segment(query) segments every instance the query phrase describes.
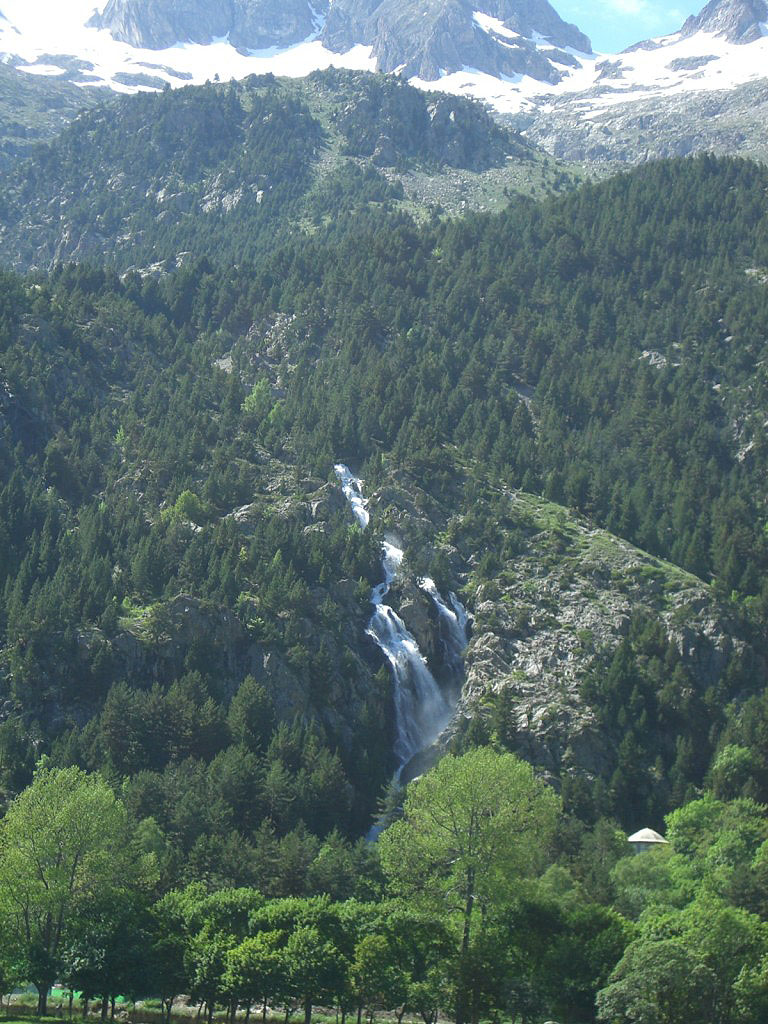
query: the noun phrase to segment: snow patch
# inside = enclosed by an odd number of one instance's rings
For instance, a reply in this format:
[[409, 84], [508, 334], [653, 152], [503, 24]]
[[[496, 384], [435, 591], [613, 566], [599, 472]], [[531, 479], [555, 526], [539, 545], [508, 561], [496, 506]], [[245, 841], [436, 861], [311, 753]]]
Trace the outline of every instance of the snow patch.
[[66, 70], [55, 67], [45, 56], [64, 54], [89, 62], [94, 67], [89, 81], [76, 83], [84, 87], [109, 85], [115, 91], [127, 93], [152, 90], [151, 86], [121, 82], [114, 77], [142, 74], [147, 64], [154, 65], [154, 75], [176, 87], [186, 84], [201, 84], [214, 79], [228, 80], [268, 73], [288, 77], [303, 77], [314, 71], [333, 67], [370, 71], [376, 70], [371, 47], [359, 45], [342, 54], [334, 53], [324, 47], [317, 37], [321, 24], [319, 13], [314, 18], [316, 30], [308, 39], [291, 47], [241, 53], [223, 37], [207, 45], [184, 43], [161, 50], [139, 49], [115, 40], [107, 30], [90, 27], [86, 24], [97, 10], [103, 9], [104, 3], [98, 6], [91, 0], [5, 0], [3, 10], [6, 20], [0, 21], [0, 52], [7, 53], [12, 63], [21, 62], [26, 73], [41, 75], [66, 74]]
[[520, 34], [506, 27], [501, 20], [490, 16], [479, 11], [473, 11], [473, 19], [478, 26], [485, 32], [490, 35], [501, 36], [516, 40], [521, 38]]
[[[128, 93], [158, 89], [156, 85], [136, 78], [151, 63], [154, 77], [175, 87], [218, 79], [226, 81], [260, 73], [297, 78], [330, 67], [374, 72], [376, 65], [371, 46], [357, 45], [341, 55], [327, 50], [318, 37], [323, 15], [313, 9], [314, 34], [294, 46], [242, 53], [221, 38], [208, 45], [180, 44], [161, 51], [137, 49], [113, 39], [108, 31], [86, 25], [95, 12], [102, 11], [107, 0], [4, 0], [0, 21], [0, 60], [19, 66], [27, 74], [50, 77], [68, 74], [56, 62], [63, 53], [94, 66], [76, 82], [82, 87], [109, 86], [115, 91]], [[679, 33], [650, 40], [618, 55], [607, 55], [617, 77], [600, 77], [605, 54], [586, 54], [569, 47], [562, 48], [578, 62], [576, 67], [558, 67], [563, 78], [555, 85], [520, 75], [496, 77], [469, 66], [448, 75], [442, 68], [436, 81], [410, 80], [418, 88], [477, 98], [508, 115], [531, 109], [543, 110], [562, 97], [583, 94], [582, 116], [588, 119], [615, 105], [696, 91], [723, 90], [765, 78], [768, 65], [768, 24], [763, 24], [761, 37], [748, 44], [733, 44], [716, 34], [700, 32], [683, 39]], [[502, 20], [480, 11], [473, 11], [473, 23], [501, 46], [511, 47], [523, 40], [520, 34], [507, 27]], [[534, 31], [530, 41], [548, 58], [555, 48], [548, 38]]]
[[27, 74], [45, 77], [53, 77], [67, 74], [66, 69], [54, 65], [37, 64], [33, 65], [17, 65], [16, 70], [23, 72]]

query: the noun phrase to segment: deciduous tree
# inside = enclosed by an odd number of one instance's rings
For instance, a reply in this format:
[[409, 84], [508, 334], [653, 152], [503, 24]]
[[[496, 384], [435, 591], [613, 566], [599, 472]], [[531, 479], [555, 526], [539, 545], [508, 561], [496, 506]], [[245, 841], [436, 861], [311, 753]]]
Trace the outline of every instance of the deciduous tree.
[[61, 957], [67, 943], [94, 906], [103, 906], [111, 893], [137, 882], [141, 866], [129, 843], [128, 820], [123, 806], [100, 776], [89, 775], [75, 767], [57, 770], [41, 763], [30, 786], [12, 802], [0, 827], [0, 914], [5, 942], [14, 949], [27, 977], [39, 992], [38, 1013], [44, 1016], [47, 1006], [47, 993], [61, 966]]
[[446, 756], [434, 769], [408, 788], [402, 820], [394, 823], [380, 838], [382, 863], [393, 887], [403, 894], [440, 905], [457, 919], [459, 936], [459, 972], [456, 1014], [457, 1024], [463, 1024], [470, 978], [464, 977], [478, 916], [482, 919], [513, 892], [517, 880], [537, 864], [555, 828], [560, 804], [556, 794], [535, 778], [531, 767], [511, 754], [500, 754], [489, 748], [478, 748], [460, 757]]

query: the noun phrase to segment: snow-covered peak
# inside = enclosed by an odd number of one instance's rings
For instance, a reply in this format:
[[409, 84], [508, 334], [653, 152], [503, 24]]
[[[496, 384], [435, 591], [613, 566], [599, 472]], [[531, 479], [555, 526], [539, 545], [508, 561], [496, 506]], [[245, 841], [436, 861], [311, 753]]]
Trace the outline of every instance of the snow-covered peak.
[[[216, 37], [207, 42], [179, 41], [161, 48], [137, 47], [114, 37], [108, 29], [101, 26], [109, 4], [94, 4], [94, 0], [4, 0], [0, 25], [0, 59], [27, 74], [67, 80], [83, 87], [104, 86], [119, 92], [134, 92], [188, 84], [200, 84], [213, 79], [229, 80], [271, 72], [277, 75], [299, 77], [332, 66], [371, 71], [375, 69], [370, 47], [356, 46], [342, 54], [330, 52], [319, 40], [315, 29], [304, 39], [290, 45], [254, 50], [239, 49], [228, 37]], [[134, 0], [140, 5], [153, 6], [145, 0]], [[203, 0], [215, 8], [219, 1]]]
[[[639, 100], [664, 99], [687, 93], [726, 90], [768, 77], [768, 23], [739, 20], [746, 10], [762, 18], [768, 0], [721, 0], [707, 5], [697, 19], [690, 19], [680, 32], [642, 42], [617, 55], [574, 52], [575, 64], [554, 83], [543, 83], [524, 75], [510, 81], [482, 73], [477, 68], [466, 68], [460, 73], [443, 77], [436, 86], [454, 94], [474, 96], [487, 102], [502, 113], [515, 114], [523, 112], [542, 113], [554, 106], [569, 102], [583, 118], [588, 119], [606, 109]], [[415, 82], [427, 88], [435, 88], [435, 83]], [[498, 33], [499, 27], [489, 21], [488, 26]]]
[[123, 93], [266, 73], [298, 77], [329, 66], [398, 72], [420, 87], [480, 98], [504, 113], [547, 111], [552, 104], [572, 103], [587, 118], [616, 104], [695, 91], [726, 89], [765, 77], [768, 66], [768, 0], [713, 0], [673, 35], [644, 42], [619, 55], [592, 54], [590, 40], [563, 20], [546, 0], [97, 0], [0, 0], [0, 59], [31, 75], [63, 78], [82, 86], [105, 86]]

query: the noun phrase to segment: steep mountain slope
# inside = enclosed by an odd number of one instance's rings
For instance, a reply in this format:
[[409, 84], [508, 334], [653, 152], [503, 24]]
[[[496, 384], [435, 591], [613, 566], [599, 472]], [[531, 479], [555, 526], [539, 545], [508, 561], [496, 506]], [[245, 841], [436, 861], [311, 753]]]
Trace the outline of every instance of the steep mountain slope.
[[681, 30], [681, 37], [686, 38], [700, 32], [715, 34], [734, 44], [748, 44], [765, 35], [768, 22], [768, 5], [765, 0], [710, 0], [699, 15], [688, 18]]
[[768, 8], [762, 0], [712, 0], [697, 17], [689, 18], [677, 34], [639, 44], [622, 54], [602, 60], [595, 67], [597, 74], [593, 82], [583, 82], [578, 92], [562, 93], [513, 121], [519, 127], [527, 126], [527, 135], [563, 157], [608, 166], [706, 150], [727, 154], [738, 152], [764, 159], [768, 156], [768, 134], [760, 110], [765, 90], [768, 61]]
[[91, 27], [107, 29], [113, 38], [137, 48], [165, 49], [181, 43], [209, 44], [216, 39], [227, 38], [234, 47], [247, 51], [299, 43], [316, 32], [328, 8], [321, 3], [315, 8], [306, 0], [291, 0], [278, 4], [263, 0], [227, 0], [213, 4], [205, 0], [195, 0], [191, 3], [179, 4], [177, 0], [154, 0], [153, 4], [142, 0], [109, 0], [102, 13], [96, 13], [88, 23]]
[[[105, 85], [117, 91], [132, 92], [260, 73], [299, 76], [330, 66], [400, 73], [419, 86], [484, 100], [554, 152], [592, 164], [608, 166], [702, 149], [763, 155], [768, 142], [761, 118], [750, 118], [750, 97], [765, 79], [768, 44], [765, 0], [714, 0], [673, 35], [639, 43], [620, 55], [596, 55], [580, 29], [563, 21], [547, 0], [431, 0], [427, 5], [411, 0], [338, 0], [328, 7], [297, 0], [281, 5], [272, 0], [228, 0], [223, 4], [200, 0], [184, 5], [175, 0], [111, 0], [95, 13], [87, 0], [7, 0], [0, 28], [0, 47], [9, 63], [27, 76], [84, 86]], [[725, 131], [712, 115], [712, 93], [727, 122]]]
[[724, 155], [735, 153], [765, 162], [768, 158], [768, 134], [766, 130], [768, 107], [768, 81], [763, 79], [734, 87], [681, 93], [661, 99], [655, 95], [632, 99], [620, 104], [597, 101], [594, 111], [589, 109], [593, 99], [576, 100], [565, 98], [553, 102], [545, 115], [519, 115], [508, 119], [511, 125], [524, 130], [525, 136], [562, 160], [589, 166], [593, 173], [606, 174], [637, 163], [706, 151]]
[[377, 68], [384, 71], [399, 71], [406, 76], [432, 81], [470, 66], [488, 74], [499, 76], [525, 75], [542, 82], [558, 82], [563, 76], [563, 68], [579, 66], [570, 49], [591, 53], [591, 42], [574, 26], [564, 22], [546, 0], [499, 0], [474, 3], [467, 0], [432, 0], [428, 2], [389, 0], [373, 5], [355, 0], [340, 0], [331, 6], [322, 37], [331, 50], [346, 51], [358, 42], [371, 46]]
[[[688, 784], [701, 784], [713, 753], [707, 733], [713, 722], [713, 700], [738, 698], [765, 682], [768, 663], [751, 642], [741, 618], [701, 580], [603, 530], [564, 507], [521, 491], [490, 484], [481, 474], [458, 470], [454, 486], [434, 496], [416, 474], [394, 470], [379, 484], [370, 506], [375, 517], [384, 514], [403, 536], [412, 563], [438, 564], [472, 609], [471, 638], [464, 656], [465, 680], [455, 721], [438, 746], [460, 748], [465, 739], [486, 742], [493, 738], [530, 761], [590, 817], [606, 810], [598, 779], [611, 780], [619, 799], [610, 808], [624, 823], [659, 817], [682, 796]], [[429, 608], [412, 569], [399, 585], [398, 597], [423, 649], [434, 653], [435, 635]], [[484, 549], [477, 547], [478, 507], [484, 508]], [[628, 756], [629, 747], [637, 740], [634, 763]], [[435, 756], [434, 750], [421, 757], [422, 766]], [[462, 500], [464, 490], [471, 490], [472, 501]]]
[[[157, 87], [157, 82], [177, 83], [179, 74], [198, 82], [217, 73], [226, 78], [267, 71], [302, 74], [332, 64], [384, 71], [398, 70], [430, 81], [471, 66], [488, 75], [526, 76], [543, 83], [557, 83], [569, 69], [581, 66], [577, 54], [591, 54], [591, 43], [575, 26], [565, 23], [546, 0], [432, 0], [428, 3], [356, 0], [340, 0], [332, 5], [296, 0], [284, 4], [269, 0], [227, 0], [223, 3], [199, 0], [184, 5], [175, 0], [111, 0], [95, 14], [78, 0], [69, 0], [54, 17], [61, 38], [54, 41], [41, 18], [49, 0], [32, 0], [31, 7], [9, 0], [6, 23], [0, 23], [0, 44], [30, 73], [71, 75], [74, 71], [83, 84], [99, 78], [117, 88]], [[63, 66], [52, 54], [70, 53]], [[70, 66], [73, 58], [80, 59], [77, 67]]]
[[12, 68], [0, 63], [0, 168], [5, 170], [28, 154], [37, 143], [49, 140], [69, 124], [80, 111], [109, 99], [105, 89], [85, 92], [66, 82], [35, 79], [18, 73]]
[[[560, 783], [579, 814], [659, 815], [700, 783], [730, 715], [766, 686], [768, 455], [766, 173], [749, 162], [701, 158], [648, 167], [547, 203], [519, 202], [504, 213], [418, 225], [403, 214], [363, 208], [351, 219], [256, 252], [254, 266], [238, 266], [227, 251], [142, 276], [68, 267], [45, 278], [0, 280], [0, 561], [2, 604], [0, 767], [7, 787], [43, 744], [78, 762], [134, 776], [146, 817], [160, 800], [166, 817], [192, 774], [198, 795], [223, 772], [221, 757], [242, 761], [223, 723], [227, 704], [251, 674], [267, 695], [263, 737], [291, 780], [254, 768], [257, 799], [282, 807], [281, 830], [290, 832], [303, 814], [351, 833], [366, 826], [376, 793], [393, 766], [393, 695], [385, 658], [366, 633], [385, 537], [406, 556], [389, 598], [440, 678], [444, 667], [438, 609], [419, 580], [429, 576], [443, 595], [455, 590], [474, 618], [455, 745], [491, 734], [530, 757]], [[371, 499], [369, 530], [357, 528], [332, 468], [341, 460], [354, 467]], [[326, 748], [317, 776], [297, 753]], [[199, 749], [188, 722], [207, 722]], [[160, 726], [172, 707], [179, 735]], [[200, 829], [182, 841], [188, 855]]]
[[68, 259], [106, 261], [118, 267], [149, 265], [178, 254], [226, 252], [239, 262], [302, 226], [310, 231], [354, 207], [403, 203], [494, 206], [504, 202], [504, 192], [568, 187], [570, 179], [515, 133], [499, 126], [478, 104], [437, 94], [428, 96], [397, 79], [329, 71], [315, 74], [301, 84], [265, 78], [131, 98], [82, 115], [60, 137], [8, 177], [2, 203], [0, 259], [15, 267], [45, 266]]

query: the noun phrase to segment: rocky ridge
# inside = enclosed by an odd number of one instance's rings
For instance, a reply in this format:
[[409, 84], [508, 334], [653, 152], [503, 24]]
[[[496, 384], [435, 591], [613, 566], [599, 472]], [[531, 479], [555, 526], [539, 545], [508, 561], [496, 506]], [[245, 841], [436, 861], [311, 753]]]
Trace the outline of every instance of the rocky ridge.
[[[55, 90], [76, 82], [83, 96], [96, 85], [130, 93], [264, 72], [302, 76], [329, 65], [359, 70], [392, 72], [440, 91], [482, 99], [559, 157], [608, 167], [705, 149], [759, 156], [768, 146], [766, 122], [749, 107], [750, 92], [765, 83], [768, 13], [767, 0], [713, 0], [672, 35], [641, 42], [618, 55], [594, 55], [588, 38], [575, 26], [565, 22], [547, 0], [337, 0], [289, 0], [279, 5], [273, 0], [188, 0], [110, 0], [88, 21], [87, 1], [58, 27], [47, 29], [41, 7], [49, 0], [29, 0], [29, 11], [13, 6], [8, 21], [0, 21], [0, 48], [9, 64], [31, 74], [16, 76], [48, 94], [44, 103], [56, 107]], [[15, 138], [6, 147], [16, 152]]]
[[[270, 240], [303, 217], [315, 219], [339, 210], [339, 203], [407, 201], [425, 207], [438, 201], [453, 209], [502, 205], [508, 192], [569, 188], [572, 178], [559, 173], [550, 158], [499, 124], [485, 111], [463, 99], [414, 89], [401, 80], [328, 69], [297, 82], [266, 76], [235, 84], [210, 85], [204, 89], [124, 100], [83, 114], [51, 146], [37, 152], [38, 159], [8, 174], [0, 234], [0, 257], [17, 268], [46, 266], [69, 259], [116, 262], [120, 269], [153, 264], [199, 248], [198, 233], [205, 224], [206, 245], [214, 245], [207, 224], [221, 231], [220, 245], [232, 245], [232, 232], [250, 224], [249, 244], [257, 231], [269, 232]], [[172, 235], [159, 246], [150, 237], [164, 223]]]
[[264, 0], [225, 0], [213, 3], [208, 0], [195, 0], [182, 4], [175, 0], [109, 0], [102, 13], [96, 13], [89, 22], [90, 26], [107, 30], [117, 40], [138, 48], [163, 49], [182, 43], [207, 44], [226, 37], [234, 47], [245, 51], [292, 45], [303, 40], [315, 32], [325, 11], [322, 1], [315, 7], [306, 0], [285, 0], [279, 4]]
[[704, 151], [763, 159], [768, 158], [768, 133], [764, 114], [768, 83], [765, 74], [765, 58], [768, 53], [768, 3], [764, 0], [711, 0], [697, 16], [690, 17], [676, 34], [639, 43], [615, 57], [596, 62], [594, 81], [585, 88], [539, 96], [507, 120], [559, 159], [574, 161], [609, 172], [619, 166]]
[[684, 39], [700, 32], [712, 33], [721, 36], [731, 43], [746, 45], [766, 34], [766, 23], [768, 23], [768, 3], [764, 0], [711, 0], [698, 15], [689, 17], [684, 24], [680, 34]]
[[590, 40], [574, 26], [564, 22], [546, 0], [472, 0], [431, 0], [426, 4], [420, 0], [386, 0], [374, 6], [356, 0], [338, 0], [331, 7], [322, 37], [329, 49], [342, 52], [360, 43], [371, 47], [378, 71], [396, 71], [406, 76], [431, 81], [469, 66], [485, 73], [498, 76], [526, 75], [542, 82], [555, 83], [563, 77], [564, 68], [577, 66], [578, 62], [569, 49], [591, 53]]
[[603, 674], [613, 654], [641, 617], [658, 623], [671, 647], [675, 649], [699, 699], [711, 688], [722, 686], [732, 658], [752, 659], [753, 655], [747, 639], [739, 639], [739, 628], [705, 582], [637, 548], [558, 505], [523, 492], [500, 493], [487, 488], [482, 505], [493, 503], [499, 527], [486, 538], [489, 547], [477, 547], [476, 514], [462, 503], [460, 480], [448, 495], [427, 495], [411, 475], [400, 475], [377, 490], [372, 512], [407, 542], [404, 578], [394, 593], [422, 649], [440, 672], [440, 653], [430, 603], [418, 586], [419, 573], [429, 565], [444, 590], [456, 589], [471, 613], [471, 638], [465, 656], [465, 676], [455, 718], [441, 742], [443, 747], [468, 728], [488, 723], [501, 699], [511, 711], [516, 751], [555, 781], [574, 773], [588, 778], [605, 777], [615, 762], [617, 738], [604, 728], [586, 683], [594, 673]]
[[683, 156], [704, 151], [725, 155], [738, 154], [760, 160], [768, 160], [768, 81], [762, 80], [735, 87], [669, 96], [661, 103], [657, 96], [640, 98], [617, 105], [606, 105], [584, 118], [578, 102], [569, 97], [554, 102], [545, 114], [524, 114], [509, 118], [509, 123], [558, 159], [587, 166], [597, 174], [613, 173], [617, 169], [651, 160]]

